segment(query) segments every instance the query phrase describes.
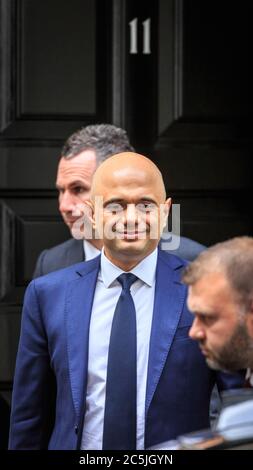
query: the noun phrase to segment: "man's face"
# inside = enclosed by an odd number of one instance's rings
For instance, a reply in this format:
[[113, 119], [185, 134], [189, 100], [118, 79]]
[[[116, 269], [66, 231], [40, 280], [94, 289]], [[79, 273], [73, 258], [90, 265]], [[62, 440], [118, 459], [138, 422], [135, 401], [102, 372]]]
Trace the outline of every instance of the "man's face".
[[58, 168], [56, 186], [59, 192], [59, 209], [64, 220], [64, 221], [71, 230], [74, 222], [79, 218], [81, 214], [77, 207], [89, 199], [92, 180], [96, 167], [96, 155], [94, 150], [85, 150], [76, 156], [70, 159], [61, 158]]
[[241, 312], [233, 291], [224, 274], [219, 272], [214, 272], [205, 275], [193, 285], [189, 287], [188, 302], [188, 307], [194, 313], [195, 318], [189, 334], [192, 339], [197, 340], [202, 351], [206, 358], [206, 362], [211, 368], [232, 371], [247, 367], [249, 362], [249, 351], [252, 356], [253, 341], [249, 335], [246, 322], [247, 313]]
[[164, 198], [164, 189], [160, 187], [160, 180], [158, 183], [152, 174], [147, 173], [138, 168], [122, 168], [107, 174], [106, 179], [100, 186], [99, 194], [102, 198], [103, 206], [99, 212], [99, 216], [103, 226], [103, 239], [106, 256], [116, 264], [119, 259], [126, 260], [136, 260], [137, 262], [144, 258], [154, 250], [159, 242], [161, 217], [165, 220], [170, 206], [170, 200], [167, 200], [161, 216], [160, 209], [160, 204], [165, 203]]

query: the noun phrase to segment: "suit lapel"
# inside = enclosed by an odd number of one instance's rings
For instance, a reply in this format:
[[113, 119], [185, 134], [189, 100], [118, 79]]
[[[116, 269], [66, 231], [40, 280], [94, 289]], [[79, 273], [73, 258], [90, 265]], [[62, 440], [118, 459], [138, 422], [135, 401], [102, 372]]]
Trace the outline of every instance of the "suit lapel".
[[158, 258], [156, 280], [156, 286], [152, 326], [150, 342], [147, 384], [146, 401], [146, 415], [152, 399], [161, 375], [168, 354], [170, 350], [175, 333], [179, 322], [183, 307], [186, 293], [186, 287], [180, 282], [180, 278], [176, 269], [182, 266], [179, 259], [166, 255], [166, 260], [160, 251]]
[[71, 282], [68, 286], [66, 296], [66, 308], [65, 313], [67, 341], [67, 350], [69, 365], [69, 372], [72, 391], [73, 400], [77, 415], [79, 417], [84, 398], [87, 381], [88, 353], [89, 331], [90, 318], [100, 261], [100, 256], [89, 262], [83, 264], [84, 268], [78, 273], [80, 277]]

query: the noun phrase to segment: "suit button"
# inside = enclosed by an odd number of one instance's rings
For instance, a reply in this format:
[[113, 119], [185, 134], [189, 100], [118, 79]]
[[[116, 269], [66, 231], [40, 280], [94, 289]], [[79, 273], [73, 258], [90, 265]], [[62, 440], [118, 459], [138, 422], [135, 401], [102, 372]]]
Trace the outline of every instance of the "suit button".
[[78, 434], [78, 425], [76, 425], [75, 428], [75, 433]]

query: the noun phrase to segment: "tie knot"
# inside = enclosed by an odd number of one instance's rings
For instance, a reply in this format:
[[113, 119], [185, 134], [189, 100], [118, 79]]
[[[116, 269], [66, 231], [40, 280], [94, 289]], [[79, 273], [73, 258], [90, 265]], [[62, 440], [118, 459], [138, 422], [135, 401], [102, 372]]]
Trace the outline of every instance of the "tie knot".
[[134, 274], [130, 273], [124, 273], [119, 276], [118, 277], [117, 279], [121, 285], [124, 291], [125, 290], [130, 290], [131, 285], [138, 279]]

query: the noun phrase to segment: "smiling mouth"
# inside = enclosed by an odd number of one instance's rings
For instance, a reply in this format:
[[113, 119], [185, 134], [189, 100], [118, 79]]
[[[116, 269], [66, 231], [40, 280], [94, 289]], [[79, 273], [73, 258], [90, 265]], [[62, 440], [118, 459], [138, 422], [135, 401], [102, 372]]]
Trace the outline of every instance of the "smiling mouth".
[[146, 234], [146, 231], [136, 232], [129, 232], [126, 231], [122, 232], [117, 232], [118, 235], [122, 238], [137, 238], [141, 235]]
[[65, 219], [66, 223], [71, 224], [73, 224], [78, 218], [79, 217], [71, 218], [66, 217]]

